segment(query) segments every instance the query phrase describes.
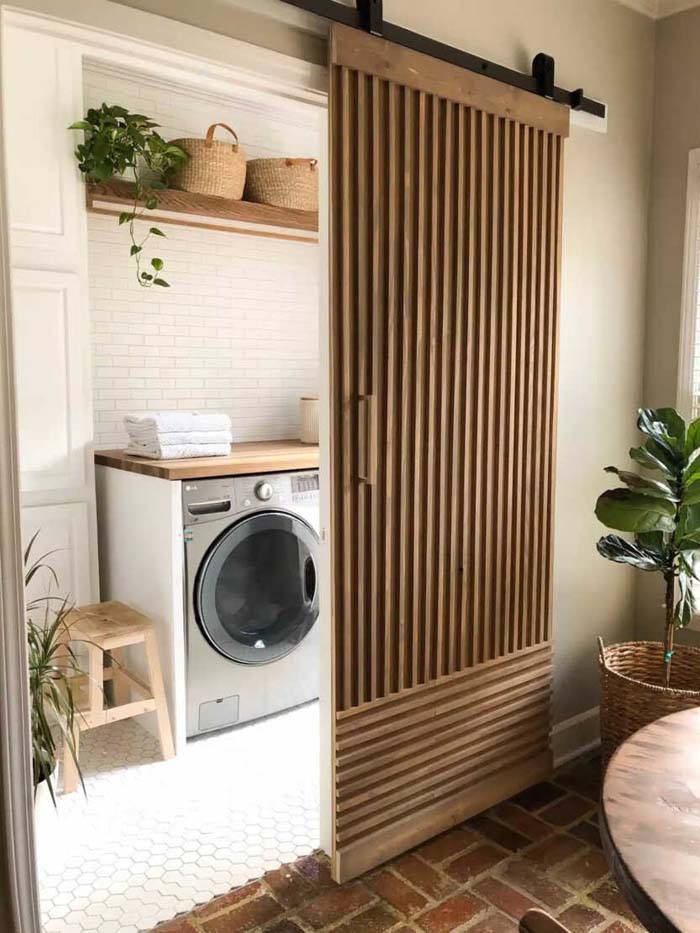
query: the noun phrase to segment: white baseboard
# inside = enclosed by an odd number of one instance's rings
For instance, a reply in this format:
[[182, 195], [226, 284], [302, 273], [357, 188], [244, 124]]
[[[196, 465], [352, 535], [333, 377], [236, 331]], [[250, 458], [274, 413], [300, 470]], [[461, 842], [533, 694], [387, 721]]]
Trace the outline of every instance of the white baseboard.
[[600, 743], [599, 716], [599, 708], [597, 706], [554, 725], [552, 729], [552, 744], [555, 767], [558, 767], [579, 756], [598, 747]]

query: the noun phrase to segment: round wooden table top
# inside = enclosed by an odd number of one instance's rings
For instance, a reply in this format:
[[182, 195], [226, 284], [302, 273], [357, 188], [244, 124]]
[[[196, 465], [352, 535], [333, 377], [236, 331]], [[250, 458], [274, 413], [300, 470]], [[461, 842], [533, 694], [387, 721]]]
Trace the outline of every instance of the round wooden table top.
[[625, 742], [613, 755], [604, 778], [601, 817], [601, 830], [611, 870], [630, 906], [644, 926], [655, 933], [700, 933], [700, 712], [699, 708], [670, 715], [642, 729]]

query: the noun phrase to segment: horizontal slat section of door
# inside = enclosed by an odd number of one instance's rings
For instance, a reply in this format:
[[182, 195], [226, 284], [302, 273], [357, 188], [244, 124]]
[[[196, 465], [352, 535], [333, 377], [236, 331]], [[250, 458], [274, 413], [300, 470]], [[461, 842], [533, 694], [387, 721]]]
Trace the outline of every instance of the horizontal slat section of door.
[[369, 703], [339, 716], [336, 725], [336, 870], [341, 877], [354, 876], [438, 831], [463, 819], [545, 777], [550, 767], [549, 734], [549, 707], [551, 687], [551, 648], [544, 646], [443, 678], [419, 689]]
[[[336, 875], [342, 879], [393, 853], [418, 831], [424, 838], [480, 803], [484, 806], [544, 775], [548, 767], [552, 513], [562, 145], [560, 133], [454, 100], [337, 63], [331, 67], [331, 265], [334, 686], [336, 717]], [[338, 60], [344, 57], [337, 36], [331, 45]], [[434, 751], [444, 750], [444, 768]]]

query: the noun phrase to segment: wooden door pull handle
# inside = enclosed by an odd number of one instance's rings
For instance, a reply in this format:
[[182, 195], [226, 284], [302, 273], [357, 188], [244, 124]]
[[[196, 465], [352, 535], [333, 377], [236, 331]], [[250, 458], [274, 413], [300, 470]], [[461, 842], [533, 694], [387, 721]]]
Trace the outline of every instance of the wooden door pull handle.
[[363, 482], [370, 485], [376, 485], [377, 463], [377, 433], [376, 410], [376, 396], [372, 395], [358, 397], [358, 433], [359, 437], [358, 452], [358, 478]]

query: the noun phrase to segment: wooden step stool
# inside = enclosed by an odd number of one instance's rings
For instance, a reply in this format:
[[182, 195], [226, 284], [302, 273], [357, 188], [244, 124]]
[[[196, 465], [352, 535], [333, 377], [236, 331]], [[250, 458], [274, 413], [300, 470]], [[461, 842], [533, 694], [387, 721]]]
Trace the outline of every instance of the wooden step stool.
[[[80, 607], [67, 616], [67, 639], [84, 642], [88, 657], [87, 674], [73, 679], [78, 689], [87, 687], [87, 705], [78, 705], [74, 723], [74, 738], [77, 758], [80, 732], [92, 728], [148, 712], [156, 712], [160, 746], [163, 759], [169, 759], [175, 755], [156, 638], [152, 620], [117, 600]], [[148, 684], [124, 666], [124, 649], [141, 643], [144, 647], [148, 673]], [[76, 790], [78, 782], [78, 772], [67, 745], [64, 750], [64, 794]], [[104, 683], [107, 679], [113, 682], [115, 707], [105, 707]], [[141, 695], [137, 701], [130, 701], [131, 690]], [[111, 657], [111, 666], [105, 666], [105, 654]]]

